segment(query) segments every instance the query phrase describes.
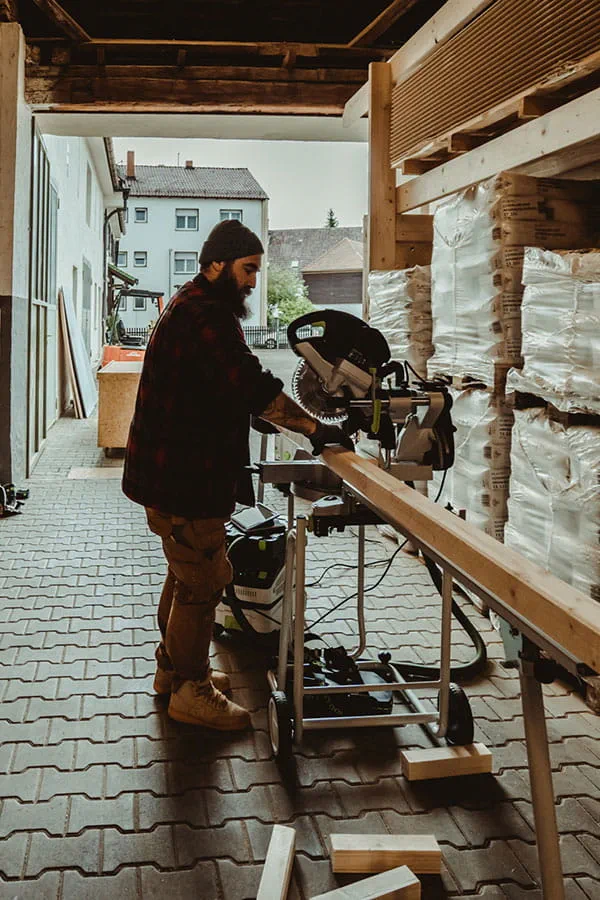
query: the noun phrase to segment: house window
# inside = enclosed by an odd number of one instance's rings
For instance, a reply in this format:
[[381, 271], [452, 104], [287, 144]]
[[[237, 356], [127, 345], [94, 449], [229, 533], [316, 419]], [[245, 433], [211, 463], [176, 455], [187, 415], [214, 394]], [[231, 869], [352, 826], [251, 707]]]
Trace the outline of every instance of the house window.
[[197, 269], [197, 254], [194, 252], [174, 252], [174, 272], [180, 274], [194, 274]]
[[119, 251], [117, 255], [117, 266], [121, 268], [127, 267], [128, 263], [128, 255], [127, 251]]
[[146, 309], [146, 297], [133, 297], [134, 302], [133, 306], [134, 310], [138, 310], [143, 311]]
[[189, 230], [198, 231], [198, 222], [199, 218], [197, 209], [176, 209], [176, 230]]
[[148, 220], [148, 208], [135, 208], [135, 223], [146, 223]]
[[88, 163], [86, 170], [86, 222], [88, 226], [91, 224], [92, 198], [92, 171]]
[[299, 261], [297, 260], [292, 260], [290, 263], [291, 268], [298, 268], [299, 266]]
[[125, 297], [121, 297], [119, 301], [119, 313], [122, 313], [127, 312], [127, 298]]
[[241, 209], [220, 209], [220, 220], [222, 221], [230, 219], [238, 220], [239, 222], [243, 221], [243, 214]]
[[134, 267], [147, 267], [147, 251], [134, 251]]

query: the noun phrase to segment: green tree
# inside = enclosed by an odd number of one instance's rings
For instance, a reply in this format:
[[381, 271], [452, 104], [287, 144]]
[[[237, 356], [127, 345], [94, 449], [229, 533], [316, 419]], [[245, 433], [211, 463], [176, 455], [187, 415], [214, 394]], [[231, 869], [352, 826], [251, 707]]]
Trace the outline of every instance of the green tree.
[[[297, 317], [310, 311], [314, 308], [308, 296], [308, 289], [301, 277], [293, 270], [280, 267], [269, 266], [267, 277], [267, 291], [268, 321], [269, 325], [273, 325], [277, 317], [281, 325], [287, 325]], [[274, 311], [278, 311], [278, 316], [273, 315]]]
[[339, 226], [339, 221], [335, 215], [333, 208], [330, 208], [328, 211], [325, 225], [330, 228], [334, 228]]

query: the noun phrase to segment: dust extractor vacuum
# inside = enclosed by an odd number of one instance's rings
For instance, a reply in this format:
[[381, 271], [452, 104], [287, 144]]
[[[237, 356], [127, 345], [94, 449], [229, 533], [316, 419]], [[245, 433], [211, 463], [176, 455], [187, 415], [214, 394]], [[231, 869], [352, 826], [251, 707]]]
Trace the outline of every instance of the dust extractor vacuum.
[[[284, 759], [291, 755], [293, 737], [299, 741], [304, 728], [349, 727], [418, 723], [427, 728], [433, 740], [465, 745], [473, 741], [473, 721], [468, 699], [451, 677], [472, 678], [486, 663], [483, 640], [453, 599], [451, 586], [442, 590], [442, 576], [434, 562], [425, 556], [426, 566], [441, 595], [440, 665], [429, 667], [393, 661], [389, 652], [380, 653], [375, 661], [364, 658], [366, 643], [364, 595], [381, 581], [365, 589], [365, 526], [383, 522], [367, 502], [316, 459], [302, 459], [285, 462], [261, 460], [255, 468], [263, 484], [275, 484], [288, 493], [291, 484], [308, 483], [320, 490], [308, 516], [295, 517], [291, 492], [287, 522], [263, 505], [239, 510], [228, 525], [229, 554], [235, 574], [217, 611], [217, 633], [224, 629], [242, 631], [256, 641], [278, 642], [277, 664], [267, 673], [272, 690], [269, 706], [269, 727], [274, 754]], [[363, 433], [378, 446], [378, 464], [405, 483], [430, 480], [434, 471], [446, 471], [454, 462], [454, 446], [450, 396], [444, 383], [423, 381], [403, 363], [390, 360], [389, 346], [381, 333], [354, 316], [335, 310], [320, 310], [298, 318], [287, 328], [290, 345], [301, 360], [292, 380], [295, 401], [321, 422], [339, 423], [348, 435]], [[321, 538], [352, 526], [358, 529], [356, 610], [359, 641], [356, 649], [314, 646], [313, 628], [338, 608], [334, 607], [308, 628], [305, 623], [305, 531]], [[455, 614], [476, 646], [475, 658], [467, 665], [450, 667], [451, 613]], [[438, 710], [424, 704], [416, 691], [438, 692]], [[395, 700], [403, 704], [403, 712], [394, 714]]]

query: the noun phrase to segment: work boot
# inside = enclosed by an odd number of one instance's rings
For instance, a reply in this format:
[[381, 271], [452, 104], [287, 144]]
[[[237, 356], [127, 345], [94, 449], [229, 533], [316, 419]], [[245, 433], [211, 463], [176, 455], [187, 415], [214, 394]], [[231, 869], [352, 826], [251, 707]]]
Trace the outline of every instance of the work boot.
[[[156, 694], [163, 695], [171, 693], [174, 672], [157, 666], [153, 687]], [[231, 688], [229, 676], [225, 673], [215, 670], [211, 670], [210, 678], [216, 688], [221, 692], [229, 691]]]
[[179, 688], [171, 693], [168, 711], [169, 716], [177, 721], [206, 727], [222, 731], [241, 730], [250, 725], [250, 716], [248, 711], [227, 699], [223, 693], [217, 689], [211, 681], [203, 682], [188, 681], [183, 682]]

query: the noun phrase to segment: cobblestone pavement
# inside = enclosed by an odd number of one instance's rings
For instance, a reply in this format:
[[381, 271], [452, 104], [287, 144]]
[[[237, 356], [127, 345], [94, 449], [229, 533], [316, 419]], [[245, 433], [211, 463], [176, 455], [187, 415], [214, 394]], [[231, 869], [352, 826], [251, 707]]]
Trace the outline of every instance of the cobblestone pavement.
[[[328, 859], [328, 836], [333, 831], [434, 832], [443, 848], [443, 875], [423, 880], [425, 900], [447, 896], [540, 900], [531, 805], [517, 677], [499, 665], [501, 646], [488, 621], [469, 608], [486, 637], [492, 659], [487, 674], [468, 687], [476, 719], [476, 737], [494, 750], [494, 775], [410, 784], [402, 777], [398, 749], [429, 745], [420, 728], [310, 733], [298, 751], [295, 781], [286, 782], [271, 758], [265, 712], [267, 693], [260, 657], [232, 643], [214, 646], [214, 663], [232, 673], [235, 699], [252, 709], [254, 731], [239, 735], [213, 734], [169, 721], [164, 701], [152, 695], [155, 608], [165, 570], [158, 541], [146, 529], [143, 511], [121, 495], [119, 478], [104, 477], [119, 460], [105, 460], [95, 446], [95, 423], [63, 419], [54, 427], [30, 484], [31, 496], [22, 515], [0, 522], [0, 649], [2, 653], [0, 732], [0, 898], [191, 898], [237, 900], [255, 897], [272, 823], [293, 823], [298, 836], [291, 898], [309, 898], [336, 885]], [[600, 898], [600, 721], [565, 684], [544, 688], [568, 898]], [[423, 566], [400, 552], [380, 588], [366, 595], [372, 648], [392, 650], [394, 657], [435, 663], [439, 604]], [[354, 563], [354, 540], [348, 535], [311, 541], [308, 548], [309, 578], [319, 575], [329, 563]], [[309, 593], [308, 620], [353, 590], [355, 573], [349, 567], [330, 571]], [[351, 645], [356, 626], [351, 602], [326, 626], [326, 640]], [[369, 561], [390, 557], [392, 545], [370, 532]], [[73, 466], [100, 466], [94, 479], [67, 478]], [[468, 659], [472, 652], [462, 632], [455, 632], [455, 658]], [[369, 584], [383, 569], [368, 569]]]

